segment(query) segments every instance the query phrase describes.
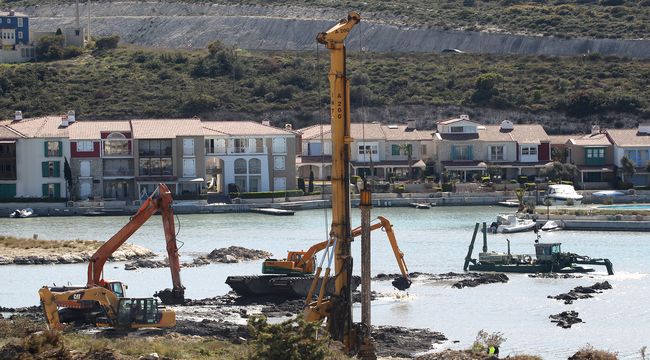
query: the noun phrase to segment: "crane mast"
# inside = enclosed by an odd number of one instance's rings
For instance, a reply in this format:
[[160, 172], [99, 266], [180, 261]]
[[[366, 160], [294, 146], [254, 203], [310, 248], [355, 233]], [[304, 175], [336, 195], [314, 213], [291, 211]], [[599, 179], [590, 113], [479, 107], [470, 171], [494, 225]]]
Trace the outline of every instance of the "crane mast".
[[349, 12], [347, 19], [343, 19], [329, 30], [318, 34], [317, 41], [329, 49], [331, 63], [328, 78], [330, 84], [332, 144], [332, 172], [331, 176], [332, 192], [332, 221], [330, 235], [335, 241], [335, 289], [334, 298], [327, 319], [328, 328], [332, 338], [343, 342], [347, 351], [356, 345], [352, 344], [351, 335], [353, 330], [350, 286], [352, 273], [350, 207], [350, 178], [349, 167], [351, 138], [350, 133], [350, 104], [349, 81], [346, 76], [346, 50], [344, 42], [350, 31], [360, 20], [360, 15], [356, 12]]

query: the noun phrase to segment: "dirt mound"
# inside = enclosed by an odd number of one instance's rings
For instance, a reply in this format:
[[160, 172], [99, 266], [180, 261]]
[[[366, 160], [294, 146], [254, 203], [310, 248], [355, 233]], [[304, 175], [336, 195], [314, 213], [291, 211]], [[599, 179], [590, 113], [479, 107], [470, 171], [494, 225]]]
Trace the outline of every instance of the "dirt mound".
[[452, 350], [448, 349], [441, 352], [427, 354], [417, 357], [416, 360], [478, 360], [489, 359], [488, 355], [473, 352], [469, 350]]
[[567, 359], [570, 360], [618, 360], [617, 354], [606, 351], [594, 349], [592, 346], [588, 346], [582, 349], [581, 349], [572, 356]]
[[557, 326], [564, 328], [571, 328], [572, 325], [578, 323], [583, 323], [582, 319], [578, 317], [579, 313], [575, 311], [565, 311], [558, 314], [549, 316], [552, 322], [557, 324]]
[[241, 339], [246, 339], [250, 336], [247, 326], [221, 321], [209, 320], [205, 319], [201, 321], [178, 320], [174, 329], [175, 332], [185, 335], [206, 336], [212, 336], [237, 343], [241, 341]]
[[592, 298], [594, 293], [600, 293], [604, 290], [612, 289], [612, 285], [605, 281], [604, 282], [595, 284], [587, 287], [579, 286], [575, 288], [567, 293], [563, 293], [555, 296], [548, 296], [548, 298], [559, 300], [564, 300], [565, 304], [572, 304], [576, 300], [581, 299]]
[[242, 261], [247, 261], [265, 259], [273, 256], [270, 252], [259, 250], [249, 249], [238, 246], [229, 246], [231, 247], [215, 249], [205, 257], [214, 262], [225, 263], [230, 263]]
[[47, 330], [34, 333], [23, 339], [19, 342], [11, 342], [0, 348], [0, 359], [8, 359], [35, 360], [44, 359], [71, 360], [72, 358], [70, 354], [65, 348], [62, 337], [60, 332]]
[[382, 356], [403, 357], [410, 358], [416, 353], [426, 351], [431, 348], [433, 343], [439, 343], [448, 339], [442, 333], [434, 332], [427, 329], [415, 329], [393, 326], [381, 326], [373, 328], [372, 336], [375, 340], [377, 355]]

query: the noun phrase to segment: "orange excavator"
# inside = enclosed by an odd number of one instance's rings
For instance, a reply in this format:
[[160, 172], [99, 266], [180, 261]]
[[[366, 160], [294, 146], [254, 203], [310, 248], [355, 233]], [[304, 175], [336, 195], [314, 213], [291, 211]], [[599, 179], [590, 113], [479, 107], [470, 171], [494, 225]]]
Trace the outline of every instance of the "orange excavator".
[[146, 326], [151, 327], [167, 327], [175, 325], [175, 316], [172, 310], [160, 310], [155, 299], [151, 298], [138, 299], [126, 298], [126, 285], [119, 281], [105, 280], [102, 275], [104, 266], [109, 257], [156, 212], [160, 211], [162, 217], [173, 287], [160, 291], [155, 294], [163, 304], [183, 304], [185, 287], [181, 283], [180, 266], [172, 206], [173, 200], [169, 188], [164, 184], [159, 184], [158, 188], [145, 200], [131, 220], [97, 250], [91, 258], [88, 267], [86, 286], [44, 287], [38, 290], [48, 323], [51, 327], [60, 327], [60, 322], [79, 321], [94, 323], [99, 326], [107, 326], [137, 328]]
[[[329, 241], [324, 241], [310, 247], [307, 251], [289, 251], [286, 259], [280, 260], [272, 259], [268, 259], [263, 262], [262, 274], [268, 274], [304, 275], [309, 274], [313, 274], [316, 268], [315, 259], [316, 254], [328, 246]], [[382, 229], [386, 234], [388, 238], [400, 270], [402, 277], [394, 280], [393, 285], [400, 290], [404, 290], [410, 286], [411, 282], [409, 276], [408, 269], [404, 260], [404, 255], [399, 248], [393, 230], [392, 225], [389, 220], [382, 216], [378, 216], [375, 223], [370, 226], [370, 230]], [[353, 238], [360, 236], [362, 232], [361, 225], [350, 232]]]

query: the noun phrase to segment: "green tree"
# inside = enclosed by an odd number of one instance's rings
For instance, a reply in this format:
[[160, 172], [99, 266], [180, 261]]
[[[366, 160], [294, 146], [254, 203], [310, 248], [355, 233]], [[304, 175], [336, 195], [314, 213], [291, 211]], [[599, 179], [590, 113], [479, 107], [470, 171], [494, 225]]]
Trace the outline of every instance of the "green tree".
[[476, 103], [486, 103], [490, 101], [494, 96], [498, 94], [497, 85], [503, 81], [503, 76], [497, 73], [486, 73], [478, 76], [475, 81], [475, 89], [471, 99]]
[[46, 35], [40, 39], [35, 48], [36, 56], [38, 60], [58, 60], [64, 58], [64, 39], [63, 35]]
[[622, 181], [625, 182], [625, 176], [631, 177], [632, 176], [636, 173], [635, 164], [628, 157], [624, 155], [621, 159], [621, 171], [623, 176]]
[[399, 144], [400, 150], [400, 151], [406, 155], [407, 155], [408, 167], [408, 180], [412, 180], [413, 176], [412, 169], [412, 145], [410, 144], [401, 144], [400, 146]]
[[546, 177], [550, 180], [559, 181], [570, 181], [575, 182], [578, 175], [578, 170], [576, 166], [572, 164], [565, 164], [555, 161], [551, 164], [553, 165], [543, 167], [540, 171], [540, 176]]
[[68, 161], [67, 157], [64, 157], [64, 178], [66, 182], [67, 192], [67, 198], [69, 201], [72, 197], [73, 180], [71, 168]]
[[314, 190], [314, 173], [310, 166], [309, 180], [308, 183], [308, 193], [310, 193], [311, 194]]

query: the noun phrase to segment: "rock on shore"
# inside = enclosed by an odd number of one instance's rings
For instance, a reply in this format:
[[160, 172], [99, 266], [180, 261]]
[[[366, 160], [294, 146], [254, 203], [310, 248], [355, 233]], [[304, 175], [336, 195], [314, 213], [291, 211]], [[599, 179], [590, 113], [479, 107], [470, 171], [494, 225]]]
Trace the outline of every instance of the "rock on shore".
[[[498, 283], [505, 283], [509, 281], [509, 279], [505, 274], [483, 273], [468, 272], [466, 273], [455, 273], [453, 272], [437, 274], [414, 272], [409, 274], [409, 279], [426, 279], [427, 281], [442, 282], [453, 282], [452, 287], [460, 289], [466, 287], [474, 287], [485, 284]], [[401, 274], [387, 274], [381, 273], [372, 279], [375, 280], [390, 280], [401, 276]]]
[[576, 300], [581, 299], [592, 298], [594, 293], [601, 293], [603, 290], [612, 289], [612, 286], [606, 281], [603, 282], [594, 284], [595, 285], [585, 287], [579, 286], [575, 288], [567, 293], [563, 293], [555, 296], [548, 296], [548, 298], [559, 300], [564, 300], [565, 304], [572, 304]]
[[558, 327], [567, 328], [571, 328], [571, 326], [577, 323], [583, 323], [582, 319], [578, 317], [579, 313], [575, 311], [565, 311], [558, 314], [549, 316], [552, 322], [556, 323]]
[[[248, 249], [243, 247], [235, 246], [231, 246], [229, 247], [216, 249], [206, 255], [200, 256], [189, 263], [185, 263], [181, 264], [181, 267], [193, 267], [206, 265], [214, 262], [219, 263], [236, 263], [242, 261], [249, 261], [269, 258], [272, 254], [268, 252], [261, 250]], [[161, 268], [168, 267], [169, 263], [168, 259], [159, 260], [149, 259], [138, 259], [125, 265], [125, 270], [135, 270], [139, 268]]]

